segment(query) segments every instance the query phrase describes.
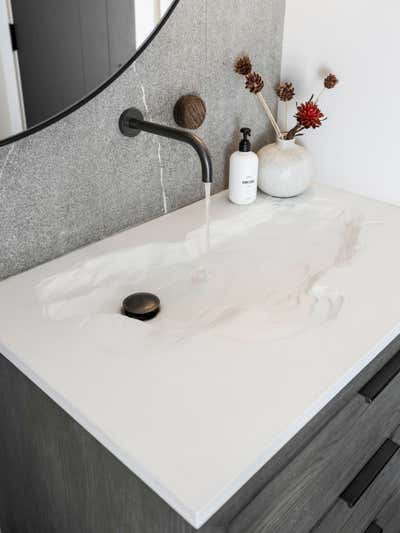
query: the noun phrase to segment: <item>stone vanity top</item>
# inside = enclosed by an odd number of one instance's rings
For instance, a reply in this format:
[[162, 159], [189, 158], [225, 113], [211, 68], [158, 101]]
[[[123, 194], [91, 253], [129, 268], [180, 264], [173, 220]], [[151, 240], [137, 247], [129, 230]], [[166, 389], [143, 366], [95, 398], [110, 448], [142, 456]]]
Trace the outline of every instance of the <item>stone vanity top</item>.
[[[397, 244], [400, 227], [400, 209], [324, 186], [316, 186], [297, 199], [280, 200], [261, 195], [254, 205], [241, 207], [228, 203], [226, 192], [214, 196], [211, 203], [210, 250], [207, 246], [203, 201], [82, 249], [0, 283], [0, 352], [4, 355], [197, 529], [202, 525], [400, 332], [400, 249]], [[146, 324], [119, 314], [122, 298], [137, 291], [151, 291], [160, 297], [163, 309], [156, 319]]]

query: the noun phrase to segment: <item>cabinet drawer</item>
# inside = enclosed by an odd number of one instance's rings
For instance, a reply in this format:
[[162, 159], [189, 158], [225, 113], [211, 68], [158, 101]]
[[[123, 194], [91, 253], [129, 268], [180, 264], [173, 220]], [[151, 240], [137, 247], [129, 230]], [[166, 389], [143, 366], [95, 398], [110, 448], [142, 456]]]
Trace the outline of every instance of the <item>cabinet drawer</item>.
[[294, 533], [309, 533], [335, 503], [340, 495], [386, 440], [390, 438], [400, 423], [400, 375], [396, 372], [392, 372], [377, 394], [366, 399], [366, 395], [358, 394], [329, 422], [310, 444], [299, 453], [259, 494], [230, 524], [228, 533]]
[[[398, 489], [392, 496], [377, 515], [374, 521], [370, 525], [369, 527], [372, 528], [374, 525], [381, 529], [376, 529], [377, 533], [399, 533], [400, 529], [400, 486]], [[374, 533], [374, 532], [371, 528], [371, 531], [366, 530], [366, 533]]]
[[400, 431], [397, 430], [391, 440], [387, 440], [364, 467], [337, 501], [333, 507], [321, 521], [312, 531], [312, 533], [365, 533], [369, 529], [379, 531], [379, 525], [374, 520], [378, 512], [385, 504], [400, 488]]

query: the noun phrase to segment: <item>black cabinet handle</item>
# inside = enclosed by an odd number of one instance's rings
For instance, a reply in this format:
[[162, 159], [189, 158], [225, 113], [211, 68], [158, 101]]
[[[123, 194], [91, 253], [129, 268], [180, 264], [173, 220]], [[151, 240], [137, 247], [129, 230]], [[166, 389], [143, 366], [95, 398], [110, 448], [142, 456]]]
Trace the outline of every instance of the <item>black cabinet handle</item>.
[[396, 376], [400, 371], [400, 351], [358, 392], [368, 400], [366, 401], [372, 402], [383, 390]]
[[368, 462], [357, 475], [340, 496], [350, 507], [354, 506], [366, 491], [386, 465], [398, 450], [400, 446], [388, 438], [384, 443]]
[[366, 529], [365, 533], [383, 533], [383, 529], [374, 522]]

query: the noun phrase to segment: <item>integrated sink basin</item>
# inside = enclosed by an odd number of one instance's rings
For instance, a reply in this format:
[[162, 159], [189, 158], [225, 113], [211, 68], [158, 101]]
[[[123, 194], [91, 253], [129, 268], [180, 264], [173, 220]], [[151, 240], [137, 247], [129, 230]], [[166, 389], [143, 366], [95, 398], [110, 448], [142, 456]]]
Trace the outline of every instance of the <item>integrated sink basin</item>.
[[[334, 319], [343, 307], [344, 296], [334, 284], [324, 284], [323, 279], [330, 270], [349, 264], [358, 252], [360, 235], [365, 222], [360, 212], [333, 207], [322, 199], [314, 198], [312, 204], [302, 200], [277, 200], [261, 201], [250, 210], [226, 205], [222, 211], [229, 216], [220, 217], [220, 204], [212, 225], [211, 246], [208, 250], [206, 231], [202, 224], [203, 208], [201, 203], [191, 210], [200, 225], [194, 229], [184, 215], [177, 238], [160, 227], [158, 235], [151, 232], [147, 242], [129, 246], [128, 234], [122, 248], [77, 262], [70, 268], [45, 278], [36, 285], [37, 300], [47, 318], [56, 321], [74, 320], [80, 328], [92, 323], [113, 320], [112, 328], [119, 322], [128, 335], [138, 335], [137, 328], [145, 336], [155, 331], [173, 342], [205, 333], [213, 338], [221, 336], [246, 342], [254, 342], [285, 338]], [[120, 303], [125, 295], [145, 290], [155, 293], [163, 302], [163, 310], [156, 323], [149, 327], [126, 325], [124, 318], [119, 316]], [[303, 229], [293, 238], [294, 224], [300, 217]], [[223, 195], [216, 202], [225, 203], [227, 198]]]
[[[0, 351], [196, 528], [205, 523], [226, 501], [399, 333], [400, 302], [393, 289], [399, 285], [400, 255], [393, 246], [400, 226], [400, 209], [323, 186], [316, 186], [300, 198], [280, 200], [261, 195], [254, 206], [239, 207], [229, 203], [225, 192], [212, 197], [209, 239], [205, 223], [204, 201], [92, 245], [0, 283]], [[150, 321], [133, 320], [121, 314], [121, 303], [128, 294], [148, 291], [160, 297], [161, 311]]]

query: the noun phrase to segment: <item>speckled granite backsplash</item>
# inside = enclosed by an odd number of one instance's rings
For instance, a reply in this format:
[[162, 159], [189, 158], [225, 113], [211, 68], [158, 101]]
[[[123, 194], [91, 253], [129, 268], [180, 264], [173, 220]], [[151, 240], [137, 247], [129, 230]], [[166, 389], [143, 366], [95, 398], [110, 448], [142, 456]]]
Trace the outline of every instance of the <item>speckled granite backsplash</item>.
[[[256, 67], [275, 85], [279, 78], [285, 1], [280, 0], [182, 0], [158, 36], [137, 61], [112, 85], [88, 104], [65, 119], [37, 134], [0, 149], [0, 279], [12, 275], [128, 227], [136, 225], [200, 199], [203, 193], [199, 160], [191, 148], [173, 141], [160, 139], [144, 133], [135, 140], [122, 137], [118, 129], [118, 118], [124, 109], [133, 105], [144, 110], [147, 119], [173, 125], [172, 112], [176, 100], [183, 94], [198, 93], [205, 99], [208, 109], [207, 119], [198, 133], [208, 143], [213, 159], [215, 175], [214, 193], [227, 186], [227, 159], [238, 141], [238, 129], [244, 125], [253, 128], [255, 149], [272, 140], [273, 134], [256, 99], [243, 90], [243, 80], [232, 72], [232, 64], [238, 54], [246, 50], [252, 57]], [[271, 106], [277, 105], [274, 96], [270, 95]]]

